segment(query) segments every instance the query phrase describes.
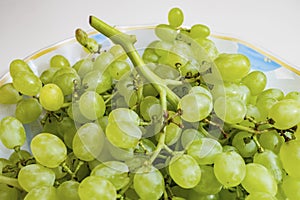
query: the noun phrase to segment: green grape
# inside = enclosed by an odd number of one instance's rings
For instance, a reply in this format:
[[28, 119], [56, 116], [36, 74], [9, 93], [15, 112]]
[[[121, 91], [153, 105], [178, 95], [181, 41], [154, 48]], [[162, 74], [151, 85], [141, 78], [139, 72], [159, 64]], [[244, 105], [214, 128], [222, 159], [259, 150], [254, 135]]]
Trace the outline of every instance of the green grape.
[[58, 124], [57, 126], [57, 130], [58, 134], [62, 136], [63, 139], [65, 144], [67, 147], [72, 149], [72, 143], [74, 136], [77, 131], [77, 128], [74, 121], [69, 117], [64, 117]]
[[157, 63], [159, 59], [159, 56], [156, 54], [154, 49], [152, 48], [146, 48], [143, 53], [142, 57], [145, 63]]
[[265, 89], [267, 81], [267, 77], [266, 76], [263, 72], [259, 71], [252, 71], [243, 78], [241, 82], [247, 86], [250, 90], [252, 95], [254, 96], [259, 94]]
[[20, 162], [22, 162], [33, 157], [31, 156], [33, 155], [29, 154], [31, 153], [25, 150], [17, 150], [19, 151], [14, 151], [9, 157], [9, 161], [10, 161], [15, 164], [16, 164]]
[[227, 145], [223, 146], [223, 152], [225, 152], [234, 151], [238, 153], [238, 149], [237, 151], [236, 147], [230, 145]]
[[22, 167], [18, 175], [18, 181], [19, 183], [22, 187], [24, 189], [28, 192], [34, 188], [40, 186], [51, 186], [54, 184], [55, 178], [55, 173], [50, 169], [43, 166], [39, 164], [31, 164], [24, 167]]
[[70, 64], [68, 60], [62, 55], [56, 55], [52, 57], [51, 56], [50, 63], [50, 67], [57, 68], [70, 67]]
[[261, 121], [262, 119], [260, 111], [257, 106], [256, 106], [252, 104], [247, 104], [246, 106], [247, 110], [246, 115], [248, 117], [250, 117], [256, 120], [257, 121]]
[[25, 197], [24, 200], [58, 200], [57, 194], [56, 192], [56, 188], [52, 186], [38, 186], [29, 191]]
[[86, 87], [88, 91], [95, 91], [100, 94], [105, 92], [111, 88], [112, 84], [112, 79], [109, 73], [110, 72], [102, 72], [98, 70], [94, 70], [89, 72], [84, 76], [84, 77], [82, 81], [82, 85]]
[[[165, 79], [177, 79], [179, 77], [179, 73], [177, 69], [175, 69], [169, 65], [162, 64], [158, 64], [152, 71], [158, 76]], [[175, 65], [173, 61], [175, 60], [172, 60], [172, 65]]]
[[103, 116], [105, 112], [106, 107], [103, 98], [99, 94], [94, 91], [85, 91], [81, 96], [79, 100], [79, 107], [80, 111], [83, 115], [83, 116], [87, 118], [87, 119], [94, 120]]
[[161, 40], [163, 41], [158, 41], [153, 48], [155, 52], [158, 56], [163, 56], [168, 54], [170, 49], [171, 49], [173, 45], [172, 42], [174, 41], [168, 42], [169, 41], [165, 41]]
[[40, 91], [42, 87], [42, 83], [40, 79], [34, 74], [32, 72], [24, 71], [20, 71], [14, 75], [13, 81], [13, 85], [16, 90], [25, 95], [32, 96], [33, 96], [37, 95]]
[[256, 102], [256, 107], [258, 108], [261, 115], [261, 119], [262, 121], [265, 120], [268, 116], [268, 114], [271, 108], [278, 100], [277, 100], [274, 98], [265, 97], [265, 99], [263, 96], [262, 98], [258, 98]]
[[19, 59], [14, 59], [16, 60], [13, 60], [10, 64], [9, 68], [10, 76], [13, 78], [18, 72], [23, 71], [33, 73], [33, 72], [28, 64], [23, 60]]
[[174, 27], [178, 27], [182, 25], [184, 19], [184, 15], [181, 9], [179, 8], [172, 8], [168, 13], [168, 21], [170, 25], [170, 26]]
[[[76, 84], [80, 84], [81, 82], [79, 75], [76, 73], [70, 73], [66, 72], [59, 75], [58, 76], [57, 71], [54, 75], [52, 82], [61, 88], [62, 91], [64, 95], [69, 95], [73, 93]], [[58, 73], [60, 71], [59, 69]], [[71, 67], [70, 69], [72, 69]]]
[[246, 105], [240, 100], [236, 98], [232, 97], [233, 98], [227, 97], [220, 97], [216, 99], [214, 103], [214, 110], [217, 116], [227, 123], [232, 124], [242, 122], [246, 114], [247, 110]]
[[252, 138], [252, 134], [246, 131], [240, 131], [234, 136], [232, 142], [232, 146], [236, 147], [236, 148], [243, 158], [244, 157], [252, 157], [257, 151], [257, 146], [253, 139]]
[[184, 149], [185, 149], [195, 140], [197, 140], [201, 138], [205, 137], [205, 136], [201, 134], [198, 130], [190, 128], [188, 129], [183, 130], [183, 131], [181, 135], [181, 144]]
[[0, 104], [15, 104], [21, 100], [22, 99], [22, 95], [15, 89], [12, 83], [6, 83], [0, 86], [0, 96], [1, 96], [0, 100]]
[[179, 139], [182, 131], [182, 127], [181, 129], [177, 124], [171, 123], [165, 126], [165, 135], [166, 133], [165, 140], [165, 144], [168, 145], [172, 145], [176, 143]]
[[121, 60], [126, 60], [128, 57], [125, 51], [121, 45], [116, 45], [112, 46], [109, 50], [109, 51], [116, 59]]
[[217, 179], [215, 176], [213, 167], [212, 166], [202, 165], [204, 166], [200, 166], [201, 170], [201, 178], [200, 182], [192, 189], [201, 194], [209, 195], [212, 194], [216, 194], [221, 191], [222, 187], [222, 185]]
[[250, 194], [246, 197], [246, 199], [244, 200], [259, 200], [257, 199], [262, 200], [276, 200], [278, 199], [273, 196], [267, 193], [259, 192], [254, 192]]
[[39, 99], [41, 106], [47, 110], [51, 111], [55, 111], [59, 110], [62, 106], [64, 102], [64, 95], [62, 91], [57, 85], [50, 83], [43, 86], [40, 92]]
[[175, 39], [177, 35], [177, 33], [175, 29], [171, 26], [167, 24], [158, 24], [155, 28], [155, 35], [160, 39], [163, 41], [169, 42], [173, 42]]
[[86, 161], [90, 161], [96, 158], [101, 152], [104, 146], [105, 136], [103, 131], [100, 126], [94, 123], [87, 123], [83, 125], [77, 130], [77, 131], [73, 139], [72, 148], [75, 155], [80, 159]]
[[246, 167], [245, 163], [243, 159], [237, 152], [233, 151], [228, 151], [220, 154], [215, 158], [214, 167], [214, 172], [216, 177], [220, 183], [224, 185], [224, 187], [228, 188], [230, 187], [234, 187], [240, 184], [244, 178], [246, 174]]
[[222, 147], [220, 143], [216, 140], [209, 138], [202, 138], [193, 141], [188, 145], [187, 150], [188, 155], [192, 156], [198, 163], [199, 164], [203, 165], [206, 164], [213, 164], [216, 157], [216, 156], [222, 152]]
[[81, 200], [101, 199], [102, 200], [112, 200], [117, 198], [116, 189], [112, 183], [106, 179], [96, 176], [90, 176], [86, 178], [79, 184], [78, 191], [78, 193]]
[[106, 51], [107, 52], [101, 52], [101, 53], [96, 59], [94, 63], [94, 70], [100, 71], [101, 73], [105, 72], [107, 68], [115, 59], [114, 55], [110, 52]]
[[174, 182], [183, 188], [192, 188], [196, 186], [200, 181], [202, 176], [200, 167], [197, 162], [192, 156], [185, 154], [181, 155], [177, 155], [171, 158], [168, 168], [169, 172], [169, 173]]
[[162, 108], [161, 108], [159, 99], [153, 96], [148, 96], [144, 98], [143, 98], [140, 103], [140, 113], [144, 120], [149, 121], [153, 120], [152, 119], [152, 116], [155, 116], [162, 115]]
[[207, 95], [212, 101], [213, 99], [211, 92], [206, 88], [202, 86], [194, 86], [190, 89], [189, 93], [199, 93]]
[[120, 161], [127, 161], [133, 158], [135, 154], [134, 153], [134, 148], [120, 148], [112, 144], [108, 141], [105, 143], [107, 148], [108, 148], [109, 152], [114, 159]]
[[114, 145], [117, 147], [124, 148], [135, 148], [142, 135], [142, 133], [138, 126], [129, 121], [116, 121], [114, 122], [109, 122], [106, 128], [106, 136], [109, 141]]
[[253, 162], [256, 163], [260, 164], [266, 167], [271, 173], [274, 177], [277, 183], [279, 183], [282, 181], [283, 173], [282, 165], [280, 160], [279, 156], [272, 151], [267, 149], [263, 151], [265, 152], [260, 153], [256, 153], [253, 158]]
[[58, 166], [64, 161], [65, 161], [67, 154], [67, 150], [65, 145], [61, 139], [54, 135], [50, 133], [40, 133], [33, 138], [30, 145], [32, 153], [36, 160], [41, 164], [47, 167], [54, 168]]
[[300, 92], [296, 91], [293, 91], [289, 92], [289, 93], [285, 95], [284, 99], [293, 99], [299, 102], [300, 102]]
[[9, 149], [12, 149], [16, 147], [20, 147], [25, 143], [26, 139], [26, 135], [25, 130], [21, 122], [16, 118], [11, 116], [7, 116], [2, 119], [0, 123], [0, 138], [4, 146]]
[[300, 123], [300, 102], [295, 100], [289, 99], [284, 99], [286, 100], [281, 100], [274, 104], [270, 109], [268, 116], [270, 119], [274, 120], [274, 127], [280, 129], [288, 129], [293, 127]]
[[289, 177], [291, 176], [286, 176], [283, 180], [282, 187], [283, 191], [288, 199], [291, 200], [298, 200], [300, 197], [300, 193], [299, 189], [300, 185], [300, 180], [299, 178]]
[[120, 79], [124, 74], [128, 73], [131, 69], [131, 68], [128, 62], [127, 61], [117, 60], [115, 61], [109, 65], [109, 72], [112, 78], [114, 78], [116, 80], [120, 80]]
[[265, 149], [267, 149], [273, 151], [274, 153], [278, 153], [282, 144], [284, 143], [284, 138], [280, 136], [278, 132], [276, 131], [271, 131], [260, 135], [258, 139], [259, 142], [261, 146]]
[[289, 176], [297, 178], [300, 178], [300, 172], [296, 166], [299, 166], [300, 164], [300, 153], [299, 155], [300, 149], [300, 141], [298, 140], [292, 140], [282, 144], [280, 150], [279, 155], [284, 169], [288, 174]]
[[[46, 120], [47, 121], [42, 121], [43, 125], [42, 126], [42, 132], [46, 133], [50, 133], [54, 135], [55, 135], [61, 139], [63, 139], [63, 135], [59, 133], [58, 129], [59, 125], [58, 119], [57, 118], [53, 116], [49, 116]], [[39, 131], [38, 133], [40, 133]]]
[[58, 199], [78, 200], [80, 200], [80, 198], [78, 194], [79, 182], [78, 182], [71, 180], [70, 181], [66, 181], [59, 185], [59, 187], [57, 189], [57, 195]]
[[199, 38], [205, 38], [209, 36], [210, 34], [210, 30], [208, 26], [201, 24], [196, 24], [192, 26], [190, 30], [190, 37], [194, 39]]
[[135, 173], [133, 179], [133, 187], [141, 199], [145, 199], [158, 200], [162, 196], [164, 189], [165, 185], [164, 184], [164, 179], [160, 171], [154, 167], [152, 166], [145, 166], [143, 167], [138, 169]]
[[221, 53], [214, 61], [224, 81], [235, 81], [240, 79], [246, 76], [248, 73], [250, 69], [250, 62], [248, 58], [244, 55], [240, 54], [233, 54]]
[[257, 99], [259, 100], [261, 98], [272, 98], [279, 101], [280, 99], [281, 101], [284, 97], [284, 94], [282, 90], [277, 88], [270, 88], [268, 89], [267, 89], [263, 91], [258, 95]]
[[69, 117], [77, 123], [83, 124], [84, 123], [90, 122], [92, 120], [90, 120], [83, 116], [83, 115], [80, 110], [79, 106], [79, 102], [77, 101], [73, 102], [72, 102], [71, 106], [68, 107], [67, 113]]
[[[194, 45], [200, 46], [200, 47], [204, 49], [207, 56], [212, 60], [216, 59], [219, 55], [218, 49], [217, 48], [213, 41], [207, 38], [199, 38], [195, 39]], [[193, 43], [192, 44], [193, 46]]]
[[181, 98], [178, 104], [178, 109], [182, 109], [182, 114], [181, 116], [183, 120], [190, 122], [195, 122], [200, 121], [208, 116], [212, 110], [213, 105], [211, 100], [210, 97], [204, 94], [198, 93], [194, 93], [192, 94], [188, 94]]
[[61, 68], [49, 68], [45, 70], [41, 73], [40, 78], [40, 79], [44, 85], [45, 84], [52, 83], [53, 78], [54, 74]]
[[98, 118], [96, 122], [98, 123], [98, 126], [99, 124], [102, 129], [103, 130], [105, 130], [108, 123], [108, 117], [106, 114], [105, 116]]
[[276, 181], [273, 176], [267, 168], [260, 164], [254, 163], [250, 163], [246, 165], [246, 173], [245, 177], [241, 183], [242, 185], [248, 193], [261, 192], [267, 193], [273, 196], [275, 196], [277, 192], [277, 185]]
[[18, 200], [20, 199], [20, 195], [18, 190], [16, 188], [12, 187], [9, 186], [3, 183], [0, 183], [0, 199], [3, 200]]
[[42, 112], [42, 107], [37, 99], [33, 98], [29, 98], [27, 99], [23, 99], [20, 101], [18, 103], [16, 107], [15, 114], [16, 118], [22, 122], [23, 124], [27, 124], [32, 122], [38, 119]]
[[92, 176], [98, 176], [104, 178], [108, 180], [114, 185], [117, 190], [124, 188], [125, 186], [129, 184], [130, 179], [128, 175], [129, 170], [128, 166], [124, 163], [119, 161], [106, 161], [108, 162], [104, 162], [98, 165], [92, 170], [91, 175]]
[[116, 108], [109, 113], [108, 120], [109, 123], [120, 122], [130, 122], [134, 124], [135, 125], [139, 125], [140, 121], [138, 114], [134, 111], [127, 108]]
[[73, 69], [75, 69], [77, 72], [80, 78], [82, 78], [89, 72], [93, 70], [94, 61], [93, 63], [92, 59], [86, 58], [87, 59], [82, 59], [78, 61], [74, 64]]

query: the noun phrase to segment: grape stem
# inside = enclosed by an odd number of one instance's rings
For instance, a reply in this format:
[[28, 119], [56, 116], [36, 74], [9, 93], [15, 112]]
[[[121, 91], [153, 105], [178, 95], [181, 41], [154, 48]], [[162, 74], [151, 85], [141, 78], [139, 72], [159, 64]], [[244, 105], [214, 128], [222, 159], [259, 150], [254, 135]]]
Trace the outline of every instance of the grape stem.
[[90, 25], [98, 31], [107, 37], [113, 42], [117, 44], [121, 45], [136, 68], [154, 87], [159, 93], [162, 93], [162, 91], [166, 92], [166, 95], [168, 99], [172, 106], [176, 108], [179, 101], [179, 97], [169, 88], [167, 86], [163, 80], [154, 73], [147, 67], [146, 66], [143, 60], [137, 51], [134, 46], [136, 39], [134, 36], [126, 34], [107, 24], [94, 16], [90, 16], [89, 21]]
[[256, 130], [252, 128], [237, 124], [231, 124], [230, 127], [244, 131], [246, 131], [250, 133], [257, 134], [255, 135], [266, 133], [272, 130], [273, 130], [273, 128], [269, 129], [260, 130]]
[[15, 178], [8, 177], [1, 175], [0, 176], [0, 183], [6, 184], [12, 186], [21, 190], [24, 190], [19, 184], [17, 179]]

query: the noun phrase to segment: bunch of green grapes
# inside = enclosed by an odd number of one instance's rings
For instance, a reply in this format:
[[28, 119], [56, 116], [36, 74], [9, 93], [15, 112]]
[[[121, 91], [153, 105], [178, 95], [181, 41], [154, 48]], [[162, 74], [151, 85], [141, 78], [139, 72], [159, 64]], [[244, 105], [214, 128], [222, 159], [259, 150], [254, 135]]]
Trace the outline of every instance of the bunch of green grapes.
[[[168, 199], [177, 200], [253, 200], [299, 200], [300, 174], [298, 168], [300, 161], [300, 92], [296, 91], [285, 94], [278, 88], [266, 88], [267, 78], [263, 72], [251, 70], [250, 60], [244, 54], [220, 52], [210, 38], [210, 29], [206, 25], [196, 24], [190, 27], [183, 27], [184, 15], [180, 8], [172, 8], [168, 14], [168, 22], [155, 27], [156, 40], [149, 43], [143, 52], [137, 52], [133, 45], [135, 38], [119, 31], [94, 17], [89, 18], [91, 26], [110, 38], [115, 44], [111, 48], [103, 50], [101, 45], [80, 29], [76, 30], [76, 39], [89, 55], [72, 64], [64, 55], [55, 55], [48, 61], [48, 68], [39, 74], [33, 72], [27, 63], [19, 59], [12, 61], [10, 67], [12, 82], [4, 84], [0, 87], [0, 103], [4, 106], [15, 106], [15, 114], [3, 117], [0, 122], [0, 139], [2, 144], [12, 152], [8, 158], [0, 158], [0, 200], [35, 200], [39, 199], [56, 200], [64, 199], [77, 200], [99, 199], [104, 200], [135, 200], [139, 199], [156, 200]], [[30, 144], [30, 149], [24, 148], [27, 140]], [[37, 127], [38, 132], [30, 132], [32, 127]]]

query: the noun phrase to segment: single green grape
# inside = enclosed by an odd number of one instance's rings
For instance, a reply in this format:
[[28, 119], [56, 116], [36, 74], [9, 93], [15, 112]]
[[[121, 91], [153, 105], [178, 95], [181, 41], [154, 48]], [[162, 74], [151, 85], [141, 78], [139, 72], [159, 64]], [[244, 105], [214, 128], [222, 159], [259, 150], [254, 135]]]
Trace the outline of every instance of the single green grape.
[[102, 200], [112, 200], [117, 198], [116, 188], [114, 186], [110, 181], [101, 177], [95, 176], [89, 176], [83, 180], [79, 185], [78, 189], [78, 193], [81, 200], [101, 199]]
[[285, 99], [293, 99], [299, 102], [300, 102], [300, 92], [296, 91], [292, 91], [288, 93], [287, 93], [284, 98]]
[[45, 84], [52, 83], [53, 78], [54, 74], [61, 68], [49, 68], [45, 70], [41, 73], [40, 78], [40, 79], [44, 85]]
[[111, 88], [112, 84], [112, 79], [109, 72], [108, 71], [102, 72], [99, 70], [92, 70], [85, 75], [82, 80], [82, 85], [86, 87], [86, 90], [90, 91], [94, 91], [100, 94], [105, 92]]
[[267, 193], [273, 196], [275, 196], [277, 192], [277, 185], [276, 181], [273, 176], [267, 168], [260, 164], [256, 163], [248, 163], [246, 166], [246, 173], [245, 177], [241, 183], [242, 185], [248, 193], [261, 192]]
[[98, 176], [104, 178], [108, 180], [114, 185], [117, 190], [124, 188], [125, 186], [129, 184], [130, 179], [128, 175], [129, 171], [129, 170], [128, 166], [124, 163], [119, 161], [106, 161], [108, 162], [104, 162], [98, 165], [92, 170], [91, 175], [92, 176]]
[[174, 27], [178, 27], [182, 25], [184, 19], [184, 15], [181, 9], [176, 7], [174, 8], [172, 8], [168, 13], [168, 21], [170, 25]]
[[221, 53], [214, 61], [224, 81], [234, 81], [242, 78], [246, 76], [248, 73], [250, 69], [250, 62], [248, 58], [244, 55], [240, 54], [237, 54]]
[[108, 51], [104, 52], [101, 52], [101, 54], [99, 54], [95, 60], [94, 64], [93, 69], [101, 72], [101, 73], [105, 72], [110, 64], [115, 60], [116, 60], [116, 59], [112, 53]]
[[232, 187], [234, 187], [240, 184], [244, 178], [246, 174], [246, 167], [245, 162], [241, 156], [237, 152], [233, 151], [228, 151], [220, 154], [215, 158], [214, 167], [214, 171], [215, 175], [219, 182], [227, 188]]
[[11, 116], [3, 117], [0, 123], [0, 138], [4, 146], [9, 149], [12, 149], [16, 147], [20, 147], [25, 143], [26, 139], [26, 137], [25, 128], [24, 128], [22, 123], [16, 118]]
[[193, 157], [198, 163], [199, 164], [203, 165], [208, 164], [213, 164], [217, 155], [221, 153], [223, 151], [222, 148], [221, 144], [216, 140], [209, 138], [202, 138], [195, 140], [190, 143], [187, 148], [187, 154]]
[[267, 78], [265, 74], [261, 71], [252, 71], [243, 78], [241, 82], [247, 86], [250, 90], [252, 95], [254, 96], [259, 94], [265, 89], [267, 81]]
[[232, 142], [232, 146], [236, 147], [236, 148], [243, 158], [244, 157], [252, 157], [257, 151], [257, 146], [256, 144], [252, 138], [252, 134], [248, 132], [244, 131], [240, 131], [234, 136]]
[[43, 186], [51, 186], [54, 184], [55, 178], [55, 173], [50, 169], [39, 164], [31, 164], [21, 168], [18, 175], [18, 181], [19, 183], [25, 191], [29, 192], [31, 190], [36, 187]]
[[278, 100], [278, 101], [283, 99], [284, 98], [284, 94], [282, 90], [278, 88], [270, 88], [263, 90], [258, 96], [257, 98], [259, 99], [262, 98], [272, 98]]
[[168, 167], [169, 173], [174, 182], [183, 188], [192, 188], [194, 187], [200, 182], [201, 178], [201, 171], [200, 167], [197, 162], [192, 156], [185, 154], [181, 155], [177, 155], [171, 158], [170, 162]]
[[286, 176], [283, 180], [282, 187], [283, 191], [289, 200], [298, 200], [300, 197], [300, 193], [298, 188], [300, 187], [300, 180], [299, 178], [295, 178], [290, 176]]
[[78, 194], [79, 182], [78, 182], [72, 180], [68, 180], [70, 181], [66, 181], [59, 185], [57, 189], [57, 197], [60, 199], [76, 200], [80, 200], [80, 198]]
[[109, 72], [112, 78], [116, 80], [120, 80], [121, 77], [125, 74], [129, 72], [130, 72], [131, 68], [128, 62], [127, 61], [117, 60], [115, 61], [109, 65]]
[[84, 58], [86, 59], [82, 59], [76, 62], [72, 67], [72, 68], [76, 70], [78, 75], [79, 75], [80, 78], [82, 78], [89, 72], [93, 70], [93, 68], [94, 62], [89, 58]]
[[64, 95], [62, 91], [57, 85], [50, 83], [43, 86], [40, 92], [39, 99], [41, 106], [47, 110], [51, 111], [55, 111], [59, 110], [62, 106], [64, 102]]
[[25, 95], [32, 96], [36, 96], [40, 91], [42, 87], [42, 83], [40, 79], [34, 74], [32, 72], [24, 71], [20, 71], [16, 73], [13, 78], [13, 85], [16, 90]]
[[[78, 74], [76, 73], [70, 72], [66, 72], [59, 75], [57, 73], [64, 69], [60, 69], [54, 74], [52, 82], [61, 88], [62, 91], [64, 95], [69, 95], [73, 93], [76, 83], [78, 86], [81, 82], [81, 80]], [[73, 69], [71, 68], [70, 68], [68, 69]]]
[[138, 114], [134, 111], [130, 109], [126, 108], [116, 108], [109, 113], [108, 117], [108, 121], [109, 123], [120, 122], [130, 122], [134, 124], [135, 125], [139, 125], [140, 121]]
[[140, 114], [143, 118], [143, 119], [147, 121], [151, 121], [153, 116], [163, 115], [162, 114], [162, 108], [161, 108], [159, 99], [153, 96], [146, 96], [146, 97], [142, 99], [139, 106], [140, 110]]
[[86, 91], [80, 96], [79, 103], [79, 107], [80, 111], [83, 115], [83, 116], [87, 118], [87, 119], [94, 120], [103, 116], [105, 112], [106, 108], [103, 97], [94, 91]]
[[57, 68], [70, 67], [70, 64], [67, 58], [66, 58], [62, 55], [53, 55], [55, 56], [51, 57], [50, 62], [50, 67]]
[[297, 178], [300, 178], [300, 172], [297, 167], [294, 166], [300, 166], [300, 153], [299, 155], [300, 149], [300, 141], [298, 140], [290, 140], [292, 141], [284, 142], [281, 146], [279, 154], [284, 170], [288, 173], [289, 176]]
[[284, 99], [286, 100], [281, 100], [274, 104], [270, 109], [268, 116], [271, 119], [275, 121], [274, 126], [279, 129], [288, 129], [293, 127], [300, 123], [300, 102], [292, 99]]
[[192, 189], [201, 194], [209, 195], [212, 194], [216, 194], [220, 192], [222, 188], [222, 184], [218, 181], [214, 173], [214, 171], [213, 166], [203, 165], [200, 166], [201, 170], [201, 177], [200, 182]]
[[104, 133], [100, 126], [94, 123], [87, 123], [83, 125], [77, 130], [77, 131], [73, 139], [72, 146], [73, 151], [76, 156], [80, 159], [86, 161], [90, 161], [95, 159], [101, 152], [104, 146], [104, 144], [105, 138]]
[[158, 24], [155, 28], [155, 32], [156, 36], [162, 40], [163, 41], [169, 42], [173, 42], [175, 39], [177, 35], [177, 33], [175, 29], [170, 25], [166, 24]]
[[92, 121], [90, 120], [83, 116], [83, 115], [80, 110], [79, 106], [79, 102], [77, 101], [73, 101], [71, 105], [68, 107], [67, 112], [68, 116], [77, 124], [80, 123], [78, 124], [82, 124]]
[[23, 99], [20, 101], [18, 103], [16, 107], [15, 114], [16, 118], [22, 122], [23, 124], [27, 124], [34, 121], [38, 119], [42, 112], [42, 107], [37, 99], [33, 98], [29, 98], [27, 99]]
[[57, 195], [57, 191], [55, 187], [53, 186], [37, 186], [28, 192], [25, 197], [24, 200], [42, 200], [40, 199], [47, 200], [57, 200], [59, 199]]
[[146, 199], [159, 200], [162, 195], [165, 187], [164, 183], [164, 179], [160, 171], [156, 168], [152, 166], [145, 166], [143, 167], [138, 169], [135, 173], [133, 179], [133, 187], [141, 199]]
[[284, 138], [280, 136], [278, 132], [276, 131], [271, 131], [260, 135], [258, 139], [259, 142], [261, 146], [265, 149], [267, 149], [273, 151], [275, 153], [279, 153], [280, 148], [281, 146], [284, 142]]
[[14, 87], [12, 83], [6, 83], [0, 86], [0, 96], [1, 96], [0, 100], [0, 104], [15, 104], [21, 100], [22, 100], [22, 96]]
[[18, 72], [23, 71], [33, 73], [33, 72], [29, 65], [23, 60], [19, 59], [17, 59], [13, 60], [10, 64], [9, 69], [10, 75], [13, 79], [14, 77]]
[[177, 125], [178, 124], [171, 123], [165, 126], [165, 133], [166, 135], [165, 140], [165, 144], [168, 145], [172, 145], [176, 143], [179, 139], [182, 132], [182, 128]]
[[50, 168], [54, 168], [59, 166], [63, 161], [65, 161], [67, 154], [67, 149], [65, 145], [61, 139], [54, 135], [50, 133], [40, 133], [33, 138], [30, 144], [30, 147], [33, 155], [38, 162], [43, 165]]
[[205, 38], [209, 36], [210, 35], [210, 31], [209, 27], [203, 24], [196, 24], [192, 26], [190, 30], [190, 36], [195, 39], [198, 38]]
[[197, 140], [204, 137], [205, 136], [201, 134], [198, 130], [191, 128], [187, 129], [184, 129], [181, 135], [181, 139], [180, 137], [182, 147], [185, 149], [195, 140]]

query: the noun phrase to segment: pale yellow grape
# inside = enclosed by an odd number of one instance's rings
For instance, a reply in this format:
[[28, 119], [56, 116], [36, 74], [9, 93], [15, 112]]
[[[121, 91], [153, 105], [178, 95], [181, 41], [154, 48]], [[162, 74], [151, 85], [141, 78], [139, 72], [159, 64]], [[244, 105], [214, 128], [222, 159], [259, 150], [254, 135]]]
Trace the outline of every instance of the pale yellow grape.
[[57, 85], [50, 83], [43, 86], [40, 92], [39, 99], [41, 105], [47, 110], [51, 111], [55, 111], [59, 110], [62, 106], [64, 102], [64, 95], [62, 91]]

